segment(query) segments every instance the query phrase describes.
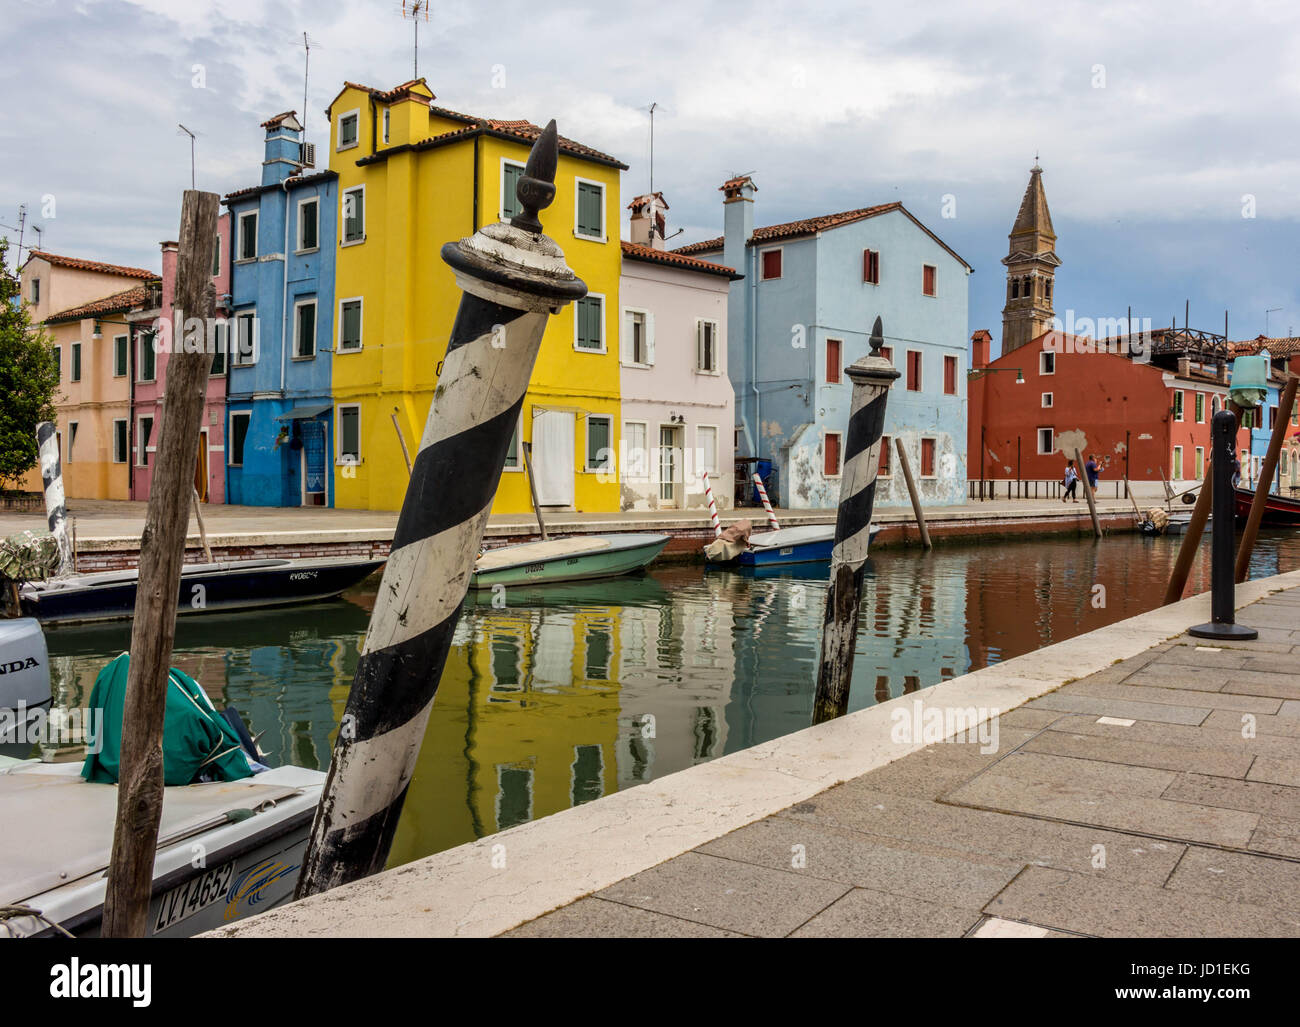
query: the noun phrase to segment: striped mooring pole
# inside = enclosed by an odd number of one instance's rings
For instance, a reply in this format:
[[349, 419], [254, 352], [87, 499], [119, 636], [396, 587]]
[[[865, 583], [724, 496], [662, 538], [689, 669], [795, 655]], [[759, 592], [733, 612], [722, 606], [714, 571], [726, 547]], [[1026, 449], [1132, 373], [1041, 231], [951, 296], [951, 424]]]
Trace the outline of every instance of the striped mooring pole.
[[708, 471], [703, 471], [702, 476], [710, 513], [711, 524], [716, 538], [721, 536], [722, 530], [714, 496], [709, 478]]
[[441, 250], [463, 292], [436, 391], [411, 474], [296, 889], [297, 898], [317, 893], [383, 870], [510, 444], [549, 316], [586, 294], [587, 286], [566, 266], [561, 249], [544, 234], [536, 213], [553, 201], [559, 141], [553, 119], [535, 142], [516, 189], [523, 212], [507, 223], [492, 224]]
[[763, 507], [767, 515], [768, 522], [772, 530], [779, 530], [780, 526], [775, 515], [764, 485], [759, 474], [756, 471], [753, 475], [753, 481], [758, 492]]
[[70, 534], [62, 474], [57, 429], [52, 422], [44, 421], [37, 425], [38, 458], [41, 470], [48, 528], [56, 541], [59, 554], [59, 563], [54, 575], [61, 576], [66, 574], [73, 568], [73, 548]]
[[814, 725], [847, 713], [854, 657], [864, 570], [868, 552], [876, 480], [889, 389], [900, 374], [880, 352], [884, 334], [881, 319], [877, 316], [870, 339], [871, 353], [845, 369], [854, 387], [846, 437], [841, 492], [832, 553], [813, 718]]

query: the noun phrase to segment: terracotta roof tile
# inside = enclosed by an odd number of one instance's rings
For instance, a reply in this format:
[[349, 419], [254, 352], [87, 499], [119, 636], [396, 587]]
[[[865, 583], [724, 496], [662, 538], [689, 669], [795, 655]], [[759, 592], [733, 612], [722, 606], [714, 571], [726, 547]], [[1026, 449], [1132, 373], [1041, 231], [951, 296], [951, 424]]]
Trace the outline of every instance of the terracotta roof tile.
[[287, 119], [292, 118], [296, 121], [296, 111], [290, 110], [276, 115], [261, 123], [259, 127], [266, 129], [270, 129], [278, 126]]
[[1254, 339], [1230, 343], [1232, 355], [1252, 355], [1258, 353], [1262, 349], [1267, 349], [1271, 357], [1290, 357], [1300, 355], [1300, 337], [1266, 337], [1261, 335]]
[[29, 250], [28, 259], [43, 259], [53, 266], [144, 279], [158, 277], [155, 272], [140, 268], [116, 265], [83, 259], [58, 255], [41, 250]]
[[[148, 286], [141, 285], [52, 315], [45, 320], [46, 324], [72, 321], [95, 316], [126, 311], [143, 304], [148, 299]], [[150, 275], [151, 279], [159, 276]]]
[[675, 251], [658, 250], [648, 246], [621, 241], [622, 253], [632, 259], [690, 270], [713, 274], [735, 279], [743, 278], [734, 269], [718, 264], [683, 255]]

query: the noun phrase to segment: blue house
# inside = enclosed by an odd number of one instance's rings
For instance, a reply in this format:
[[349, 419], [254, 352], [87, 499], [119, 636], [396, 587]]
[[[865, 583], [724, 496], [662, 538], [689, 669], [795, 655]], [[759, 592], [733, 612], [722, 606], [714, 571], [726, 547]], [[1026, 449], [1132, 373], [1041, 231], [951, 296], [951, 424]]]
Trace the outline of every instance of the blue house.
[[[827, 508], [837, 506], [852, 387], [843, 369], [866, 354], [874, 318], [882, 317], [887, 354], [901, 373], [888, 400], [885, 431], [890, 444], [901, 438], [925, 505], [956, 504], [966, 499], [966, 390], [968, 283], [971, 267], [898, 202], [754, 229], [754, 183], [747, 175], [724, 182], [724, 236], [679, 248], [676, 252], [706, 257], [743, 272], [744, 279], [732, 282], [728, 308], [728, 368], [735, 393], [737, 457], [771, 461], [778, 504], [793, 508]], [[909, 501], [894, 450], [883, 448], [876, 500], [879, 505], [901, 505]]]
[[263, 506], [333, 506], [331, 360], [334, 343], [334, 280], [338, 176], [332, 171], [303, 175], [313, 163], [294, 112], [285, 112], [265, 122], [265, 153], [261, 185], [233, 192], [223, 199], [231, 214], [231, 356], [228, 378], [226, 448], [228, 503]]

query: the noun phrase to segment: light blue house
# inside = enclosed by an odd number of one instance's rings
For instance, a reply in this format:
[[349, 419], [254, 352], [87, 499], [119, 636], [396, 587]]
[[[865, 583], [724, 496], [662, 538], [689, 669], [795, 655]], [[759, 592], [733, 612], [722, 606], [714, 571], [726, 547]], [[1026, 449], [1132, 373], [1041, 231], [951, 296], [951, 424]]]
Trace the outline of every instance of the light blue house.
[[[890, 441], [902, 439], [925, 505], [961, 504], [966, 498], [966, 398], [968, 283], [971, 267], [898, 202], [754, 229], [754, 184], [748, 176], [724, 182], [724, 236], [680, 248], [677, 252], [707, 257], [743, 272], [744, 278], [731, 284], [728, 311], [728, 368], [735, 395], [737, 456], [772, 462], [776, 499], [782, 507], [825, 508], [837, 506], [852, 388], [843, 369], [866, 354], [874, 318], [882, 317], [888, 355], [901, 373], [888, 401], [885, 431]], [[875, 498], [878, 505], [906, 504], [908, 494], [892, 448], [883, 460]]]
[[263, 122], [266, 133], [262, 185], [233, 192], [224, 198], [232, 217], [231, 291], [232, 341], [228, 381], [226, 447], [226, 502], [262, 506], [333, 505], [331, 453], [332, 447], [331, 357], [334, 346], [334, 258], [336, 250], [337, 175], [332, 171], [303, 175], [312, 162], [301, 141], [302, 127], [292, 111]]

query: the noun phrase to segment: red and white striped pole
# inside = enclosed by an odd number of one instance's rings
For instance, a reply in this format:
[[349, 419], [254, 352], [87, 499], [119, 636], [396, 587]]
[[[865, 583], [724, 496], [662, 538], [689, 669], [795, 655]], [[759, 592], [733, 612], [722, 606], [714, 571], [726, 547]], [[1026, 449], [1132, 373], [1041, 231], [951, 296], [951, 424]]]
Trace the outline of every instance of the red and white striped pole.
[[708, 472], [704, 470], [702, 477], [709, 508], [712, 527], [715, 534], [715, 538], [721, 536], [722, 530], [714, 496], [711, 487]]
[[779, 530], [780, 526], [775, 515], [759, 473], [753, 473], [753, 480], [759, 495], [762, 504], [766, 512], [770, 527], [774, 530]]

